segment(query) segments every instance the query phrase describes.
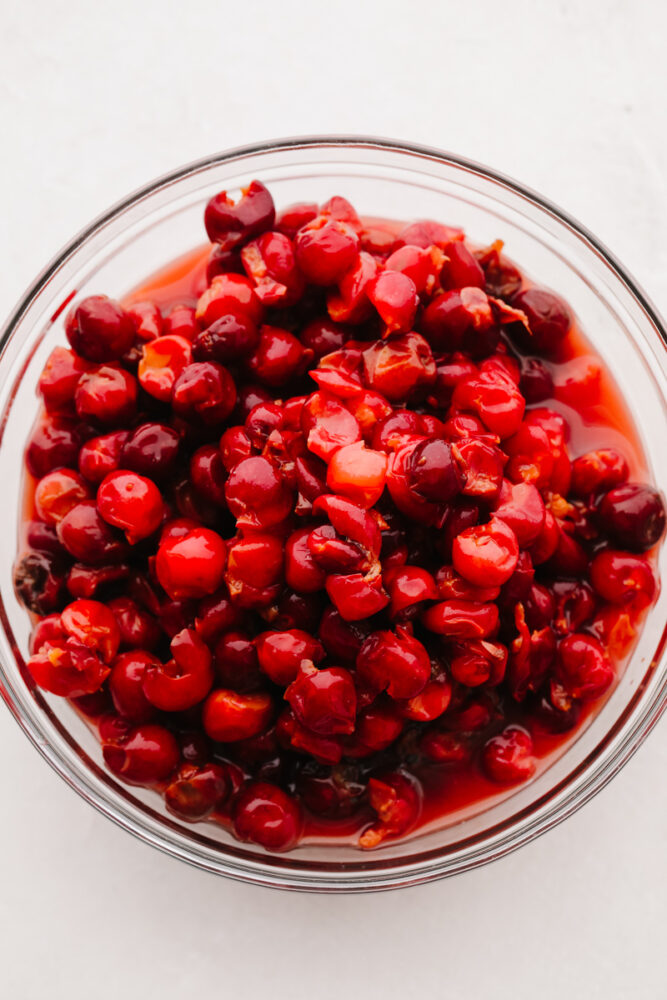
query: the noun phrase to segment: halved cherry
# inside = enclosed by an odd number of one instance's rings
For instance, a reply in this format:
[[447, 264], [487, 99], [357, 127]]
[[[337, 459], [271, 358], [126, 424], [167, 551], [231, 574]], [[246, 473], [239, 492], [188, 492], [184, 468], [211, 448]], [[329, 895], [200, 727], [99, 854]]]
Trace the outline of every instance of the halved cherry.
[[425, 647], [405, 628], [397, 626], [395, 631], [381, 631], [372, 633], [362, 646], [357, 657], [357, 670], [360, 676], [373, 688], [378, 691], [387, 690], [391, 697], [399, 699], [409, 699], [420, 693], [431, 676], [431, 662]]
[[211, 689], [213, 682], [212, 656], [209, 650], [193, 629], [185, 629], [175, 635], [170, 646], [173, 659], [165, 664], [155, 663], [148, 665], [143, 678], [143, 691], [148, 701], [161, 711], [175, 712], [189, 709], [203, 700]]
[[424, 626], [430, 631], [456, 639], [483, 639], [494, 633], [498, 626], [499, 615], [497, 605], [488, 603], [483, 604], [457, 600], [448, 600], [436, 604], [424, 612], [422, 619]]
[[184, 337], [174, 336], [161, 336], [145, 344], [138, 368], [138, 376], [141, 386], [148, 394], [161, 401], [170, 402], [174, 385], [179, 375], [192, 362], [192, 345]]
[[359, 846], [365, 849], [372, 849], [384, 841], [387, 837], [404, 835], [417, 821], [421, 808], [421, 790], [416, 780], [400, 772], [394, 772], [369, 780], [368, 790], [370, 804], [377, 814], [377, 821], [364, 831], [359, 840]]
[[209, 695], [204, 705], [202, 719], [204, 728], [208, 736], [215, 741], [227, 743], [240, 741], [257, 735], [267, 728], [274, 714], [273, 700], [269, 694], [264, 692], [240, 694], [229, 689], [217, 689]]
[[502, 585], [512, 576], [517, 564], [519, 553], [519, 547], [516, 535], [509, 525], [495, 516], [488, 524], [472, 527], [465, 530], [454, 540], [452, 551], [453, 564], [458, 573], [477, 586], [493, 585]]
[[224, 190], [211, 198], [206, 207], [204, 218], [205, 227], [210, 240], [217, 243], [226, 250], [235, 248], [253, 236], [271, 228], [275, 218], [275, 206], [271, 194], [261, 182], [255, 180], [247, 187], [242, 189], [240, 198], [235, 203]]
[[327, 476], [327, 485], [335, 493], [347, 496], [364, 508], [373, 507], [380, 497], [384, 489], [387, 465], [387, 458], [383, 453], [366, 448], [361, 441], [339, 448], [330, 458]]

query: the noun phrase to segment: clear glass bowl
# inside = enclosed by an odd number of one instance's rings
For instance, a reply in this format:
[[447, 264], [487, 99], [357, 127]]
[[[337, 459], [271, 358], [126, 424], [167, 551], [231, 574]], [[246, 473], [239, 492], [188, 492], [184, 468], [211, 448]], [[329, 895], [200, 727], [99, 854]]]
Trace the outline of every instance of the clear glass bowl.
[[[23, 448], [38, 407], [35, 389], [41, 369], [54, 344], [63, 341], [62, 324], [53, 323], [61, 305], [71, 297], [103, 292], [119, 297], [201, 239], [203, 205], [218, 189], [232, 190], [256, 177], [270, 187], [279, 206], [303, 199], [322, 201], [334, 193], [348, 197], [365, 215], [410, 219], [432, 217], [461, 227], [480, 245], [502, 237], [510, 256], [541, 282], [562, 294], [575, 309], [584, 332], [610, 369], [632, 409], [652, 479], [664, 489], [667, 478], [664, 442], [667, 355], [665, 325], [641, 289], [604, 247], [575, 221], [537, 195], [490, 170], [437, 150], [360, 137], [316, 137], [269, 143], [222, 153], [182, 168], [146, 186], [95, 221], [60, 253], [28, 290], [3, 329], [0, 365], [0, 474], [6, 530], [0, 534], [0, 690], [12, 714], [41, 754], [76, 791], [119, 825], [167, 853], [212, 872], [270, 886], [304, 890], [359, 891], [404, 886], [458, 873], [503, 856], [554, 826], [595, 794], [624, 764], [658, 720], [667, 698], [667, 661], [664, 654], [667, 587], [651, 611], [627, 669], [601, 710], [556, 761], [520, 791], [500, 794], [474, 816], [367, 853], [348, 845], [305, 845], [284, 856], [239, 843], [214, 824], [188, 826], [167, 814], [156, 794], [120, 784], [103, 769], [98, 742], [64, 700], [42, 695], [24, 681], [30, 620], [13, 592], [12, 573], [19, 519]], [[659, 572], [667, 580], [667, 547], [662, 548]]]

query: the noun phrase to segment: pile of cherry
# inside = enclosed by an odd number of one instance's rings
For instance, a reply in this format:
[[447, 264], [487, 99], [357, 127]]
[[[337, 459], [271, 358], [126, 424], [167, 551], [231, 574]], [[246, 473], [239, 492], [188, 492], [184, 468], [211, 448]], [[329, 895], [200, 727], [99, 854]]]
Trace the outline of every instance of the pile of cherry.
[[582, 704], [600, 698], [614, 681], [614, 653], [624, 649], [657, 589], [647, 552], [664, 532], [665, 515], [661, 496], [648, 485], [629, 483], [626, 458], [609, 448], [569, 458], [567, 421], [541, 403], [554, 393], [548, 362], [567, 339], [572, 317], [558, 296], [528, 284], [496, 245], [472, 252], [460, 231], [433, 222], [366, 228], [346, 199], [292, 206], [277, 216], [267, 188], [253, 181], [235, 204], [223, 191], [208, 203], [204, 220], [211, 243], [205, 289], [195, 304], [178, 304], [165, 315], [150, 301], [125, 308], [103, 295], [74, 305], [64, 324], [71, 349], [55, 347], [38, 384], [45, 410], [26, 447], [27, 468], [36, 480], [33, 515], [15, 572], [17, 593], [36, 617], [28, 669], [37, 686], [70, 699], [98, 725], [105, 763], [123, 781], [160, 788], [169, 809], [184, 820], [220, 819], [240, 837], [277, 851], [297, 843], [307, 815], [333, 820], [359, 815], [363, 848], [406, 833], [418, 823], [424, 794], [417, 768], [469, 765], [494, 782], [510, 784], [532, 776], [534, 727], [562, 733], [576, 726]]

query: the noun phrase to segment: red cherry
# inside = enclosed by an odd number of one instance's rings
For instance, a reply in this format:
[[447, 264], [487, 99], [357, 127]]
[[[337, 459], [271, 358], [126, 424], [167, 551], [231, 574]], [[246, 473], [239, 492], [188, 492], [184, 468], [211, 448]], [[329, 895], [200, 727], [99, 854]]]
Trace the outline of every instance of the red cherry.
[[47, 411], [51, 413], [67, 412], [72, 409], [75, 391], [81, 375], [91, 367], [86, 361], [73, 352], [63, 347], [59, 346], [53, 349], [46, 363], [39, 380], [39, 391], [43, 399]]
[[296, 677], [285, 691], [284, 697], [290, 704], [298, 720], [313, 732], [326, 736], [352, 733], [355, 726], [357, 699], [353, 678], [349, 671], [339, 667], [331, 667], [318, 669], [311, 663], [307, 662], [302, 664]]
[[90, 492], [84, 479], [74, 470], [64, 468], [49, 473], [40, 480], [35, 490], [34, 500], [37, 516], [48, 524], [57, 525], [76, 504], [90, 498]]
[[641, 594], [652, 600], [657, 590], [657, 585], [653, 571], [646, 558], [629, 553], [610, 549], [602, 549], [592, 560], [590, 568], [590, 578], [594, 588], [602, 598], [613, 603], [623, 603]]
[[307, 280], [317, 285], [334, 285], [352, 265], [355, 259], [359, 243], [358, 236], [348, 224], [323, 215], [302, 226], [296, 234], [295, 245], [297, 264]]
[[572, 480], [571, 489], [576, 496], [585, 497], [591, 493], [604, 490], [608, 490], [619, 485], [628, 479], [628, 465], [624, 456], [612, 449], [599, 449], [580, 456], [572, 463]]
[[182, 764], [165, 790], [165, 802], [169, 811], [179, 817], [191, 822], [205, 819], [210, 813], [223, 804], [229, 794], [231, 785], [227, 769], [219, 764], [208, 763], [202, 765]]
[[572, 318], [568, 308], [562, 300], [552, 292], [537, 287], [533, 287], [518, 292], [512, 299], [512, 305], [526, 314], [530, 331], [529, 337], [520, 325], [517, 326], [521, 332], [520, 341], [533, 353], [550, 355], [556, 350], [568, 333], [572, 322]]
[[148, 665], [143, 676], [143, 692], [150, 703], [160, 710], [168, 712], [183, 711], [192, 707], [202, 701], [211, 689], [213, 682], [212, 657], [208, 648], [193, 629], [185, 629], [174, 635], [170, 646], [173, 659], [166, 664], [154, 663]]
[[165, 424], [157, 423], [145, 423], [133, 430], [123, 442], [120, 457], [120, 466], [156, 481], [162, 481], [171, 475], [174, 470], [179, 451], [180, 437], [178, 432]]
[[65, 321], [65, 331], [68, 339], [76, 354], [88, 361], [98, 363], [119, 360], [130, 348], [134, 342], [136, 333], [132, 318], [118, 303], [104, 295], [87, 297], [73, 308]]
[[535, 769], [535, 759], [533, 755], [533, 742], [528, 732], [517, 726], [509, 726], [488, 741], [484, 747], [482, 761], [485, 772], [493, 781], [503, 784], [524, 781], [531, 777]]
[[255, 179], [248, 187], [242, 189], [241, 196], [236, 203], [223, 191], [214, 196], [207, 204], [204, 218], [205, 226], [210, 240], [217, 243], [226, 250], [239, 246], [249, 238], [272, 227], [275, 217], [275, 208], [272, 196], [265, 186]]
[[104, 364], [98, 368], [84, 373], [80, 378], [75, 393], [75, 404], [77, 413], [82, 419], [105, 426], [125, 424], [135, 415], [137, 400], [137, 382], [133, 375], [116, 365]]
[[86, 645], [79, 642], [74, 638], [47, 640], [28, 662], [27, 667], [36, 684], [45, 690], [62, 697], [76, 697], [93, 693], [99, 690], [109, 673], [109, 667]]
[[81, 435], [77, 424], [69, 418], [60, 416], [45, 416], [32, 431], [26, 450], [26, 465], [30, 473], [39, 479], [60, 466], [74, 467], [77, 463], [77, 457], [81, 443]]
[[423, 645], [402, 627], [398, 626], [395, 633], [388, 631], [374, 632], [363, 644], [356, 659], [359, 675], [378, 691], [386, 689], [391, 697], [402, 699], [412, 698], [422, 690], [431, 676], [431, 665], [429, 657]]
[[582, 634], [574, 633], [562, 639], [558, 647], [557, 666], [557, 676], [567, 692], [574, 698], [595, 699], [601, 696], [614, 681], [614, 673], [605, 651], [598, 639]]
[[371, 849], [377, 846], [388, 837], [404, 835], [416, 822], [421, 809], [421, 790], [416, 780], [397, 771], [379, 778], [370, 778], [368, 787], [370, 804], [377, 814], [377, 821], [363, 832], [359, 840], [359, 846], [365, 849]]
[[517, 538], [511, 527], [499, 518], [495, 517], [487, 524], [466, 529], [453, 541], [452, 554], [454, 566], [458, 573], [477, 586], [493, 585], [501, 585], [509, 579], [516, 568], [519, 552]]
[[177, 742], [173, 735], [164, 727], [149, 723], [136, 726], [123, 740], [102, 743], [104, 762], [115, 775], [132, 784], [146, 785], [163, 780], [169, 776], [177, 766], [180, 754]]
[[120, 643], [120, 632], [113, 612], [102, 603], [91, 600], [77, 600], [65, 608], [61, 614], [61, 625], [66, 634], [93, 651], [106, 663], [112, 662], [116, 654]]
[[232, 411], [236, 402], [236, 389], [233, 379], [227, 370], [215, 362], [205, 361], [192, 363], [182, 370], [175, 380], [172, 391], [172, 405], [174, 413], [188, 421], [200, 421], [207, 426], [215, 426], [225, 421]]
[[208, 697], [203, 708], [202, 722], [207, 735], [215, 741], [228, 743], [250, 738], [262, 732], [269, 725], [274, 713], [273, 701], [270, 695], [264, 692], [240, 694], [229, 689], [216, 689]]
[[264, 457], [254, 456], [241, 461], [231, 471], [225, 487], [225, 494], [230, 510], [237, 520], [237, 524], [257, 529], [271, 527], [283, 521], [291, 511], [293, 504], [293, 494], [273, 464]]
[[297, 801], [277, 786], [266, 782], [256, 782], [248, 785], [239, 792], [234, 801], [233, 816], [234, 832], [240, 840], [253, 842], [270, 851], [286, 851], [295, 845], [300, 837], [303, 823], [301, 812]]
[[163, 402], [170, 402], [174, 385], [179, 375], [192, 362], [192, 347], [189, 341], [183, 337], [175, 335], [166, 335], [146, 343], [143, 348], [143, 354], [138, 366], [138, 379], [143, 389], [151, 396]]
[[324, 657], [324, 650], [320, 642], [304, 631], [297, 629], [291, 629], [284, 631], [266, 632], [259, 635], [255, 641], [258, 660], [262, 671], [267, 675], [272, 682], [284, 687], [295, 681], [300, 668], [304, 662], [318, 662]]
[[159, 582], [172, 599], [179, 599], [185, 597], [202, 597], [215, 592], [219, 587], [223, 579], [227, 552], [224, 543], [216, 532], [205, 528], [195, 528], [183, 537], [168, 540], [159, 546], [155, 566]]
[[141, 649], [121, 653], [113, 662], [109, 682], [109, 689], [117, 712], [124, 717], [136, 723], [150, 721], [154, 716], [156, 710], [146, 697], [143, 690], [144, 677], [148, 667], [160, 663], [151, 653]]
[[666, 519], [664, 502], [659, 492], [653, 488], [643, 484], [628, 483], [611, 489], [604, 497], [599, 508], [599, 517], [604, 530], [620, 545], [634, 551], [644, 551], [657, 543], [664, 533]]
[[384, 489], [387, 465], [387, 458], [383, 453], [366, 448], [362, 442], [356, 442], [338, 449], [330, 459], [327, 475], [327, 484], [334, 493], [345, 495], [365, 508], [370, 508], [378, 501]]
[[215, 645], [215, 667], [216, 675], [223, 687], [231, 688], [242, 693], [258, 689], [262, 686], [263, 680], [259, 667], [259, 662], [254, 640], [244, 633], [239, 631], [227, 631], [222, 634]]
[[107, 475], [99, 487], [97, 497], [98, 510], [106, 522], [123, 530], [129, 543], [133, 544], [154, 533], [161, 524], [164, 512], [161, 494], [152, 481], [136, 473], [117, 470]]
[[103, 435], [88, 439], [81, 447], [78, 458], [79, 471], [89, 482], [98, 484], [111, 472], [115, 471], [121, 465], [121, 456], [124, 445], [130, 436], [128, 431], [115, 431]]
[[397, 332], [406, 333], [412, 329], [419, 300], [415, 284], [411, 277], [398, 271], [386, 270], [370, 281], [366, 291], [371, 302], [376, 309], [385, 325], [385, 332], [388, 334]]

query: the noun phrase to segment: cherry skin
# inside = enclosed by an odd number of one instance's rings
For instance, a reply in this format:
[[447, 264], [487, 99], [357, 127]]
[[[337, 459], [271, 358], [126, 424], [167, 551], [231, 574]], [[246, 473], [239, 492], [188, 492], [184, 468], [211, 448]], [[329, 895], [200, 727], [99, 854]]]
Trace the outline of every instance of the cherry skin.
[[212, 740], [228, 743], [250, 738], [257, 735], [267, 728], [274, 714], [274, 708], [271, 696], [264, 692], [241, 694], [228, 689], [217, 689], [210, 694], [204, 704], [202, 719], [204, 730]]
[[173, 735], [164, 727], [150, 723], [143, 723], [131, 729], [127, 737], [119, 741], [102, 742], [104, 761], [111, 771], [123, 780], [133, 784], [145, 785], [160, 781], [168, 777], [176, 767], [180, 756], [178, 745]]
[[628, 483], [611, 489], [604, 497], [599, 508], [599, 516], [603, 529], [620, 545], [632, 551], [640, 552], [650, 548], [658, 542], [664, 533], [666, 519], [664, 502], [657, 490], [642, 484]]
[[518, 292], [512, 299], [512, 305], [524, 312], [528, 320], [531, 335], [526, 338], [522, 327], [521, 343], [525, 342], [528, 349], [534, 353], [549, 355], [555, 351], [567, 335], [571, 327], [572, 319], [568, 308], [562, 300], [553, 293], [541, 288], [533, 287]]
[[209, 763], [200, 765], [183, 764], [172, 778], [170, 783], [165, 790], [165, 802], [170, 812], [192, 823], [204, 819], [217, 808], [222, 805], [229, 794], [231, 786], [227, 768], [218, 764]]
[[440, 503], [445, 503], [453, 499], [460, 491], [464, 484], [464, 478], [453, 457], [450, 445], [441, 439], [427, 440], [418, 443], [411, 454], [408, 469], [408, 484], [413, 491], [427, 500]]
[[35, 507], [38, 517], [48, 524], [57, 525], [77, 503], [90, 498], [90, 491], [84, 479], [77, 472], [65, 468], [49, 473], [40, 480], [35, 491]]
[[493, 781], [503, 784], [524, 781], [531, 777], [535, 769], [535, 760], [533, 754], [533, 742], [528, 732], [518, 726], [509, 726], [501, 733], [491, 738], [484, 747], [483, 756], [483, 766], [486, 773]]
[[148, 667], [160, 663], [149, 652], [139, 649], [121, 653], [114, 661], [109, 679], [109, 689], [117, 712], [124, 717], [138, 723], [150, 721], [154, 717], [156, 710], [146, 697], [143, 690], [144, 675]]
[[275, 683], [285, 687], [295, 681], [300, 668], [304, 661], [318, 663], [323, 657], [325, 652], [320, 642], [308, 633], [299, 629], [288, 629], [290, 630], [263, 633], [255, 640], [260, 669]]
[[63, 347], [59, 346], [54, 348], [46, 363], [39, 380], [39, 391], [44, 401], [46, 410], [51, 413], [66, 413], [72, 410], [75, 391], [79, 380], [82, 374], [89, 369], [90, 365], [86, 360], [75, 353]]
[[193, 630], [185, 629], [175, 635], [170, 646], [173, 659], [166, 664], [152, 663], [147, 666], [142, 681], [143, 692], [148, 701], [159, 710], [169, 712], [183, 711], [193, 707], [204, 699], [212, 687], [214, 677], [210, 650]]
[[224, 543], [216, 532], [205, 528], [194, 528], [181, 538], [175, 538], [160, 544], [156, 559], [156, 571], [159, 582], [170, 596], [174, 599], [186, 597], [203, 597], [216, 591], [223, 579], [227, 554]]
[[106, 522], [123, 530], [129, 543], [133, 544], [155, 532], [162, 522], [164, 510], [161, 494], [152, 481], [136, 473], [118, 470], [107, 475], [99, 487], [97, 497], [98, 510]]
[[301, 811], [295, 799], [288, 795], [278, 786], [265, 782], [256, 782], [248, 785], [239, 792], [234, 801], [232, 816], [234, 831], [239, 840], [252, 842], [272, 852], [287, 851], [297, 843], [301, 833], [303, 822]]
[[179, 450], [180, 436], [175, 429], [160, 423], [145, 423], [133, 430], [122, 444], [119, 461], [122, 467], [159, 482], [169, 477], [174, 470]]
[[77, 413], [80, 418], [103, 426], [115, 426], [127, 424], [135, 414], [138, 394], [137, 382], [133, 375], [116, 365], [105, 364], [94, 370], [84, 373], [79, 380], [75, 393], [75, 404]]
[[300, 722], [313, 732], [327, 736], [352, 733], [355, 726], [357, 696], [352, 675], [345, 668], [331, 667], [318, 669], [310, 662], [302, 663], [297, 675], [285, 692], [285, 698], [290, 704]]
[[86, 298], [72, 309], [66, 320], [65, 329], [67, 337], [76, 354], [87, 361], [99, 363], [119, 360], [131, 348], [136, 335], [135, 326], [131, 316], [116, 302], [106, 296], [100, 295]]
[[376, 690], [387, 690], [390, 696], [401, 699], [412, 698], [423, 689], [431, 674], [431, 663], [424, 646], [408, 632], [399, 625], [394, 633], [389, 631], [373, 633], [363, 644], [357, 656], [356, 664], [360, 675]]
[[272, 227], [275, 217], [275, 206], [270, 192], [259, 181], [253, 181], [250, 185], [242, 190], [241, 197], [235, 202], [223, 191], [213, 197], [207, 204], [204, 217], [205, 226], [210, 240], [218, 244], [225, 250], [233, 249], [251, 237]]
[[461, 575], [477, 586], [504, 584], [509, 579], [516, 567], [519, 554], [519, 548], [516, 534], [508, 524], [499, 518], [493, 518], [488, 524], [465, 529], [454, 541], [452, 551], [454, 567]]

